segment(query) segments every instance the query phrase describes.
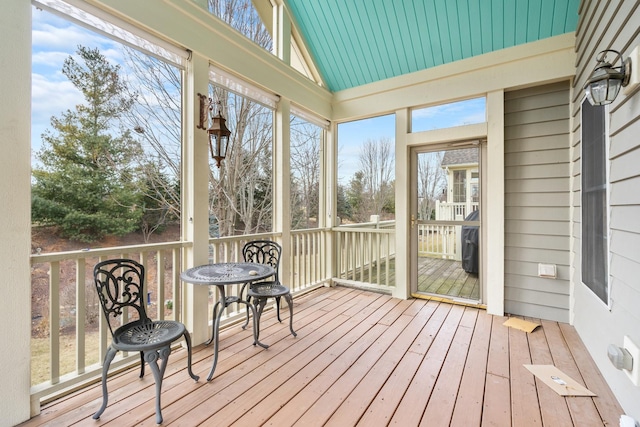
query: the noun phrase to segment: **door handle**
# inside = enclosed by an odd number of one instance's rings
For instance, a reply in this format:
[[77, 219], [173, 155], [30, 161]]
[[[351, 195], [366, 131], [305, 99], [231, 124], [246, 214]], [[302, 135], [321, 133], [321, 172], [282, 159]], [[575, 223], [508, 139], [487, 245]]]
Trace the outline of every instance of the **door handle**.
[[411, 217], [411, 227], [412, 229], [416, 227], [415, 226], [417, 222], [415, 218], [415, 215], [412, 214]]

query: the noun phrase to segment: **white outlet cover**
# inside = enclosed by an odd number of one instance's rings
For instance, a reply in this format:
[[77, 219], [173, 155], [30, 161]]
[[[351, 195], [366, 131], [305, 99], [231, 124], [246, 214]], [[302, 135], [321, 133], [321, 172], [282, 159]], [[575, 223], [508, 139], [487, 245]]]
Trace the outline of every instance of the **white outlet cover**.
[[547, 264], [539, 263], [538, 266], [538, 275], [539, 277], [548, 278], [556, 278], [556, 265], [554, 264]]
[[635, 386], [640, 386], [640, 348], [631, 340], [629, 336], [624, 336], [623, 347], [632, 355], [633, 361], [632, 370], [630, 371], [623, 369], [623, 370], [631, 380]]

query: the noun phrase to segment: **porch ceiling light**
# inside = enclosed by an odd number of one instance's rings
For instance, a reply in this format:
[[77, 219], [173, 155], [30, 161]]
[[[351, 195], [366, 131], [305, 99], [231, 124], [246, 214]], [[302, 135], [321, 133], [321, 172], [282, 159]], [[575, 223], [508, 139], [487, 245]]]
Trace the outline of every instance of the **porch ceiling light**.
[[[217, 101], [218, 110], [216, 115], [213, 114], [214, 102], [210, 97], [197, 93], [200, 100], [200, 121], [196, 128], [207, 130], [211, 155], [216, 162], [217, 167], [221, 167], [221, 162], [226, 156], [229, 138], [231, 133], [226, 126], [226, 120], [222, 115], [221, 103]], [[209, 121], [212, 121], [209, 127]]]
[[[614, 101], [618, 94], [621, 87], [627, 86], [631, 72], [631, 62], [630, 58], [623, 60], [622, 56], [618, 51], [612, 50], [604, 50], [599, 53], [596, 59], [598, 62], [584, 88], [589, 102], [593, 105], [607, 105]], [[607, 59], [607, 53], [615, 55], [610, 63]], [[618, 62], [619, 66], [613, 66]]]

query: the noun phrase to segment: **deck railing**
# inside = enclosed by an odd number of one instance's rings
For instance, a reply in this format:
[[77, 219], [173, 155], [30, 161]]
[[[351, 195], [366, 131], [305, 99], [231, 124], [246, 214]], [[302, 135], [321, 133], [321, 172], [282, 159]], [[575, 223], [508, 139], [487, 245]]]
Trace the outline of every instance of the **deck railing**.
[[461, 230], [461, 226], [449, 225], [418, 224], [418, 256], [434, 257], [446, 259], [461, 260], [461, 246], [460, 242]]
[[[181, 250], [190, 243], [173, 242], [153, 244], [62, 252], [47, 254], [35, 254], [31, 255], [32, 287], [46, 287], [48, 298], [48, 313], [33, 313], [34, 331], [39, 329], [48, 336], [48, 344], [43, 345], [43, 338], [33, 337], [32, 342], [32, 356], [32, 410], [48, 397], [66, 390], [76, 388], [88, 381], [93, 381], [99, 376], [100, 366], [108, 347], [109, 337], [94, 287], [93, 266], [101, 260], [120, 257], [136, 259], [145, 266], [147, 279], [145, 283], [147, 295], [147, 310], [150, 317], [158, 319], [180, 319], [180, 292]], [[140, 358], [122, 354], [112, 365], [117, 370]]]
[[389, 292], [395, 285], [395, 221], [386, 221], [382, 222], [374, 222], [335, 227], [332, 230], [336, 240], [336, 250], [337, 274], [336, 281], [355, 282]]
[[457, 220], [463, 220], [472, 212], [478, 210], [479, 206], [479, 202], [446, 202], [436, 201], [436, 220], [448, 221]]

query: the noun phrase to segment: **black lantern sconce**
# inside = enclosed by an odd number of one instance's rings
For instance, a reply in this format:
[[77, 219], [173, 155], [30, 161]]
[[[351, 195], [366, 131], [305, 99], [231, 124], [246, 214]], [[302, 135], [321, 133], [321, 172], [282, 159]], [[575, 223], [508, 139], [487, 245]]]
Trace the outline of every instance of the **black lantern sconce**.
[[[216, 162], [217, 166], [221, 167], [221, 162], [226, 156], [228, 146], [229, 138], [231, 134], [230, 130], [226, 126], [226, 119], [222, 116], [221, 103], [217, 102], [218, 111], [216, 116], [213, 111], [214, 103], [210, 97], [197, 93], [200, 100], [200, 122], [197, 128], [207, 130], [211, 155]], [[211, 126], [208, 126], [209, 122], [209, 118], [211, 118]]]
[[[587, 82], [584, 88], [589, 102], [593, 105], [607, 105], [614, 101], [618, 94], [621, 88], [629, 84], [632, 64], [630, 58], [623, 60], [622, 56], [618, 51], [612, 50], [604, 50], [599, 53], [596, 59], [598, 62]], [[607, 59], [607, 54], [615, 55], [610, 63]], [[620, 64], [615, 66], [616, 62]]]

